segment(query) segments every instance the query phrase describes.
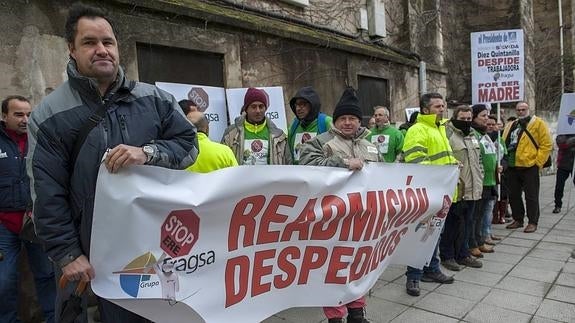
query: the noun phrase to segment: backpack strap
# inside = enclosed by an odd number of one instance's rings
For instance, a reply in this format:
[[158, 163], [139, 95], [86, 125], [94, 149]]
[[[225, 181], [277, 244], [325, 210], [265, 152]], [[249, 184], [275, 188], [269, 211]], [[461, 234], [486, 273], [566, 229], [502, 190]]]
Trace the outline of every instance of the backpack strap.
[[299, 120], [296, 116], [292, 122], [288, 135], [289, 147], [292, 154], [293, 154], [294, 145], [295, 139], [295, 132], [299, 125]]
[[326, 116], [325, 114], [320, 112], [318, 116], [318, 135], [327, 131], [326, 122]]
[[525, 128], [523, 131], [523, 133], [527, 134], [527, 135], [532, 142], [535, 147], [538, 151], [539, 147], [539, 146], [536, 142], [533, 137], [527, 129]]
[[296, 130], [299, 125], [299, 120], [296, 116], [292, 122], [291, 127], [290, 125], [290, 130], [289, 134], [293, 135], [294, 134]]
[[[120, 96], [125, 94], [127, 92], [120, 89], [111, 96], [108, 100], [101, 104], [98, 104], [92, 101], [82, 98], [83, 103], [91, 108], [93, 112], [89, 118], [82, 126], [76, 138], [73, 149], [70, 156], [70, 166], [73, 171], [73, 169], [80, 151], [88, 135], [103, 119], [108, 109]], [[132, 91], [136, 84], [135, 80], [130, 80], [127, 89], [128, 93]]]

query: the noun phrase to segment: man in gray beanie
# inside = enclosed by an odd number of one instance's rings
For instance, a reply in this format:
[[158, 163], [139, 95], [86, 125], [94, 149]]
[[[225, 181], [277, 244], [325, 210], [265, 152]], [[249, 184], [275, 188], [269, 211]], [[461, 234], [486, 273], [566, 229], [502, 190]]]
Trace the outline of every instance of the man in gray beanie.
[[[333, 115], [334, 126], [329, 130], [306, 142], [301, 148], [299, 165], [327, 166], [347, 168], [352, 171], [360, 171], [366, 161], [379, 162], [379, 155], [376, 146], [365, 139], [369, 134], [369, 130], [361, 126], [362, 113], [359, 105], [359, 101], [352, 88], [346, 88], [335, 109]], [[370, 323], [363, 314], [366, 304], [364, 296], [352, 302], [333, 307], [324, 307], [324, 311], [329, 323], [342, 323], [347, 311], [347, 323]]]

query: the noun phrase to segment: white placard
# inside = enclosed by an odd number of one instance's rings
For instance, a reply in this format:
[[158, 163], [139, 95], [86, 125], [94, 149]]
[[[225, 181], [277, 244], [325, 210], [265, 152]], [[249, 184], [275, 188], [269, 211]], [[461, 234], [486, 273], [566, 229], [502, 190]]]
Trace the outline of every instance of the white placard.
[[213, 141], [220, 142], [224, 132], [228, 125], [228, 118], [226, 110], [225, 88], [207, 86], [175, 83], [156, 82], [156, 86], [172, 94], [178, 101], [185, 99], [194, 101], [198, 107], [198, 109], [204, 113], [209, 121], [209, 138]]
[[418, 107], [409, 107], [405, 109], [406, 117], [407, 121], [409, 122], [411, 115], [415, 112], [419, 112], [420, 110], [420, 108]]
[[519, 29], [511, 30], [487, 31], [471, 33], [471, 44], [472, 100], [473, 104], [482, 103], [492, 103], [513, 102], [523, 100], [525, 84], [524, 79], [524, 43], [523, 30]]
[[575, 93], [564, 93], [562, 96], [560, 109], [558, 117], [556, 135], [570, 134], [575, 134]]

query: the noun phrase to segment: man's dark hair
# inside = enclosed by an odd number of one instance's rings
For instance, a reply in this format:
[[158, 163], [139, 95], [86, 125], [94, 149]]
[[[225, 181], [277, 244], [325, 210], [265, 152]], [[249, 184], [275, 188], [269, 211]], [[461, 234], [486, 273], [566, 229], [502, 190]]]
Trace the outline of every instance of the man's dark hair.
[[426, 93], [421, 96], [420, 101], [420, 113], [425, 114], [426, 114], [423, 110], [424, 108], [428, 108], [432, 99], [442, 99], [443, 101], [443, 97], [441, 94], [431, 92], [433, 93]]
[[192, 101], [187, 99], [183, 99], [178, 102], [179, 106], [180, 106], [184, 113], [184, 115], [188, 115], [189, 114], [191, 109], [190, 108], [191, 106], [195, 106], [195, 103]]
[[86, 17], [91, 19], [98, 18], [102, 18], [106, 20], [110, 25], [115, 36], [117, 37], [115, 30], [115, 25], [111, 19], [104, 10], [94, 7], [90, 6], [80, 3], [76, 3], [70, 8], [65, 26], [65, 39], [69, 44], [73, 44], [76, 36], [78, 22], [82, 17]]
[[488, 118], [493, 120], [496, 121], [496, 124], [498, 120], [496, 115], [490, 114], [489, 116], [488, 114]]
[[30, 101], [26, 98], [20, 95], [10, 95], [3, 100], [1, 104], [2, 112], [2, 113], [7, 114], [8, 112], [8, 106], [10, 101], [12, 100], [16, 100], [30, 103]]

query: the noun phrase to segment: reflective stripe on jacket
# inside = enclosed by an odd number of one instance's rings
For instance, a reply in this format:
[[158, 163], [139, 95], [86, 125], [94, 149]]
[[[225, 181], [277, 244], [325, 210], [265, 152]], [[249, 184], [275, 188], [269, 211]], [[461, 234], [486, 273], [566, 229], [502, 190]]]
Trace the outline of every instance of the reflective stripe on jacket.
[[446, 136], [445, 127], [443, 123], [437, 124], [435, 115], [427, 115], [419, 114], [416, 123], [409, 128], [405, 136], [403, 148], [404, 158], [405, 162], [410, 163], [414, 163], [434, 165], [457, 165], [458, 163], [456, 159], [453, 155], [451, 147]]

